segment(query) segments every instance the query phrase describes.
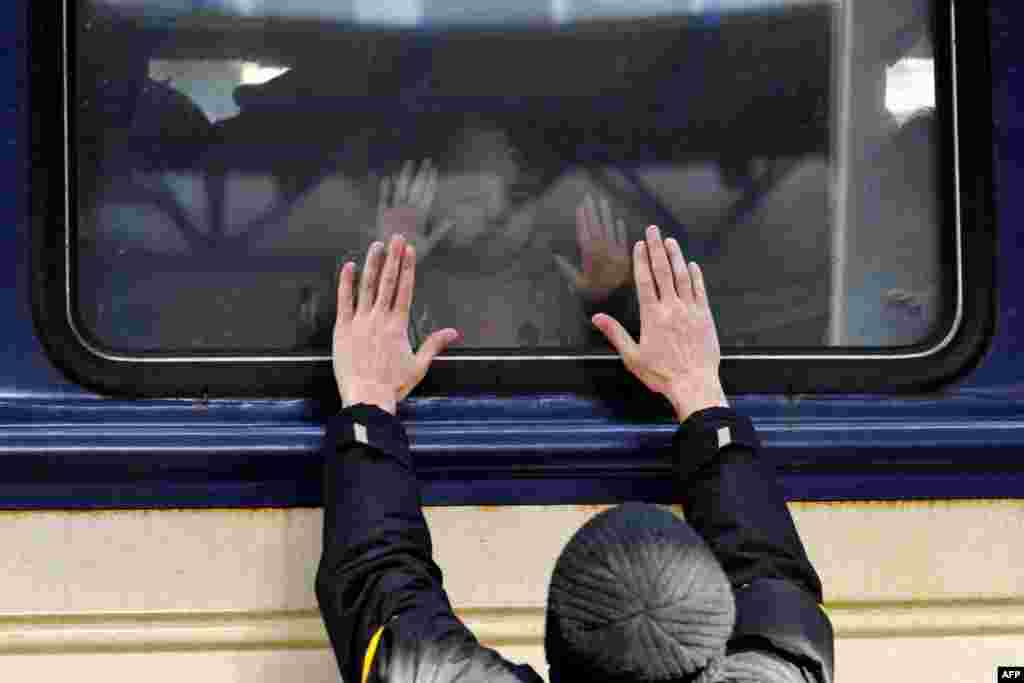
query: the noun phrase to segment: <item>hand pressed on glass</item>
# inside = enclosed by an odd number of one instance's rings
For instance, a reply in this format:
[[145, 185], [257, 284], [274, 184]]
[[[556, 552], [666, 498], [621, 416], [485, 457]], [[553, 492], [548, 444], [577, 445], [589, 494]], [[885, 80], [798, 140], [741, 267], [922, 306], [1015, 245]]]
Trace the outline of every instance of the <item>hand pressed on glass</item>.
[[[687, 265], [677, 242], [671, 238], [663, 242], [656, 226], [648, 227], [646, 241], [637, 242], [633, 251], [635, 280], [641, 311], [641, 339], [637, 344], [617, 320], [605, 314], [596, 314], [592, 320], [622, 357], [626, 368], [650, 389], [667, 397], [674, 407], [681, 422], [695, 411], [714, 406], [728, 406], [718, 375], [720, 348], [700, 268], [694, 262]], [[371, 244], [359, 285], [358, 304], [353, 303], [354, 262], [345, 263], [339, 280], [338, 315], [334, 329], [332, 355], [335, 377], [344, 406], [368, 402], [395, 414], [397, 404], [424, 378], [433, 359], [459, 338], [459, 332], [451, 327], [432, 333], [414, 356], [409, 342], [408, 327], [415, 277], [415, 249], [397, 234], [389, 244], [385, 263], [384, 245], [377, 241]]]
[[394, 414], [397, 402], [406, 397], [425, 376], [433, 359], [460, 336], [454, 328], [435, 331], [425, 340], [416, 354], [412, 353], [408, 333], [409, 318], [415, 279], [416, 251], [400, 234], [390, 240], [385, 261], [385, 246], [378, 241], [371, 244], [359, 284], [358, 303], [354, 305], [354, 262], [345, 262], [339, 279], [337, 317], [333, 332], [332, 359], [336, 382], [345, 407], [358, 403], [374, 404]]
[[400, 172], [393, 177], [388, 176], [381, 180], [377, 220], [377, 238], [386, 244], [395, 235], [402, 235], [417, 250], [420, 259], [424, 259], [454, 226], [454, 222], [449, 220], [442, 221], [428, 238], [426, 234], [426, 227], [437, 192], [438, 172], [428, 158], [416, 169], [412, 161], [407, 161]]
[[603, 313], [594, 315], [592, 320], [622, 357], [626, 368], [651, 390], [667, 396], [682, 421], [698, 410], [715, 406], [728, 406], [719, 378], [720, 348], [701, 270], [696, 263], [686, 263], [677, 241], [671, 238], [663, 242], [656, 225], [647, 228], [646, 241], [638, 241], [633, 249], [635, 279], [641, 314], [641, 336], [638, 344], [617, 320]]
[[589, 194], [578, 207], [576, 213], [577, 239], [582, 259], [582, 272], [576, 269], [559, 254], [552, 255], [561, 272], [574, 290], [594, 301], [607, 299], [613, 292], [627, 282], [630, 274], [630, 260], [625, 222], [621, 218], [615, 221], [608, 199], [602, 198], [600, 202], [600, 213], [594, 200]]

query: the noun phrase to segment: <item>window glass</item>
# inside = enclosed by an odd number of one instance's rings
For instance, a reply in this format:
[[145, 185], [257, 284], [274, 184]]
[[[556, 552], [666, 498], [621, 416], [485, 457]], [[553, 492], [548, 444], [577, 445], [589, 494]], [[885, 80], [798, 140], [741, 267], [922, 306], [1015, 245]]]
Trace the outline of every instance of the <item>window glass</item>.
[[938, 195], [936, 99], [931, 7], [928, 1], [684, 0], [171, 0], [80, 0], [74, 6], [73, 127], [75, 198], [70, 283], [79, 331], [101, 349], [122, 354], [329, 354], [338, 267], [350, 258], [362, 266], [369, 243], [397, 231], [416, 236], [419, 259], [410, 334], [416, 344], [433, 330], [452, 325], [463, 332], [462, 349], [502, 349], [512, 354], [612, 351], [589, 321], [594, 312], [607, 312], [640, 334], [630, 247], [653, 222], [703, 268], [725, 351], [843, 348], [884, 349], [923, 343], [950, 325], [950, 268]]

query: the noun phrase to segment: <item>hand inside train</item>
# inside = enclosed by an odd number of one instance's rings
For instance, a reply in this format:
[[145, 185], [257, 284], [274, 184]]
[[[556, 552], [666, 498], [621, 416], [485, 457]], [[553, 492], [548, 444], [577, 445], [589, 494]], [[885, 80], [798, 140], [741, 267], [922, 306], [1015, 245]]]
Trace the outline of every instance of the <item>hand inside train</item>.
[[378, 201], [377, 224], [377, 238], [386, 244], [395, 235], [402, 235], [418, 252], [422, 260], [440, 243], [455, 224], [454, 220], [442, 219], [428, 237], [426, 229], [437, 192], [438, 174], [430, 159], [426, 159], [416, 168], [412, 161], [407, 161], [400, 172], [394, 176], [386, 176], [381, 180]]
[[627, 282], [630, 274], [631, 261], [625, 222], [620, 218], [615, 220], [609, 201], [602, 197], [599, 204], [588, 194], [576, 211], [577, 240], [581, 255], [582, 271], [578, 270], [559, 254], [552, 255], [558, 269], [565, 277], [573, 291], [593, 301], [605, 300], [616, 290]]

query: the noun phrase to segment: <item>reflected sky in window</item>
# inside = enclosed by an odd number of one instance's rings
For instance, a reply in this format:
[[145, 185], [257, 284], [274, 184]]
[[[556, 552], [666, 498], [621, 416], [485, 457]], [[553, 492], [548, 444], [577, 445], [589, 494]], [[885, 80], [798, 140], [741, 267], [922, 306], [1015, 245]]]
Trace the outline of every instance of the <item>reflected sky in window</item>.
[[211, 13], [243, 17], [278, 17], [330, 19], [369, 25], [389, 25], [409, 27], [465, 24], [562, 23], [607, 18], [622, 19], [661, 16], [718, 14], [816, 4], [838, 4], [840, 0], [518, 0], [511, 2], [504, 0], [291, 0], [287, 3], [270, 0], [101, 0], [96, 4], [118, 11], [144, 14], [151, 17]]

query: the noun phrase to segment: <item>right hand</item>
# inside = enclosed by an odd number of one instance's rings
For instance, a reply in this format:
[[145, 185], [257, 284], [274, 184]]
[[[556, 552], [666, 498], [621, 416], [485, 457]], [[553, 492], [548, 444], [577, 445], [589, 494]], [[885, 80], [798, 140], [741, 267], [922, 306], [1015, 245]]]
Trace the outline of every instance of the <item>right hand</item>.
[[416, 251], [421, 262], [455, 225], [453, 221], [445, 221], [434, 230], [430, 237], [426, 237], [425, 230], [437, 189], [438, 173], [427, 158], [417, 171], [412, 161], [406, 161], [400, 173], [393, 177], [387, 176], [381, 180], [377, 222], [376, 239], [387, 245], [394, 235], [401, 234]]
[[626, 368], [651, 390], [667, 397], [675, 409], [681, 422], [695, 412], [713, 406], [729, 407], [719, 379], [720, 347], [700, 268], [693, 261], [687, 266], [677, 241], [671, 238], [663, 241], [656, 226], [649, 226], [645, 239], [637, 242], [633, 248], [634, 274], [641, 315], [641, 336], [638, 344], [617, 320], [603, 313], [594, 315], [592, 320], [622, 357]]

